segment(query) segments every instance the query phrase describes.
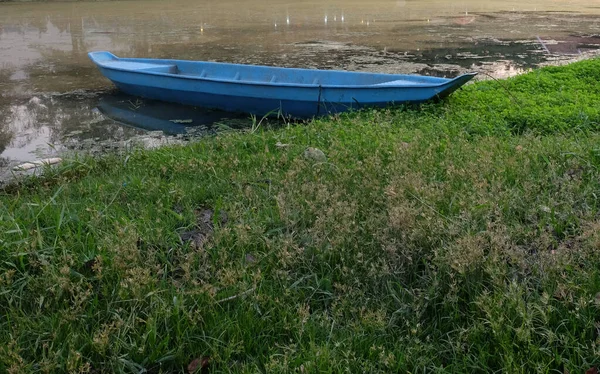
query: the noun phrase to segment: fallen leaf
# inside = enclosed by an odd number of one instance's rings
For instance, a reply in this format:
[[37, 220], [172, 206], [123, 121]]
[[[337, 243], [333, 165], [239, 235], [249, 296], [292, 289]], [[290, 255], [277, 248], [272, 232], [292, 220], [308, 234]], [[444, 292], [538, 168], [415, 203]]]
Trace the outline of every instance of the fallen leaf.
[[205, 208], [199, 208], [201, 209], [196, 209], [194, 212], [197, 220], [197, 224], [200, 225], [205, 224], [213, 226], [212, 225], [212, 218], [214, 214], [213, 210]]
[[198, 368], [199, 368], [201, 363], [201, 359], [197, 358], [196, 358], [189, 363], [187, 368], [189, 373], [195, 373]]
[[[194, 211], [196, 219], [196, 226], [193, 230], [180, 233], [179, 235], [183, 244], [184, 243], [191, 242], [193, 249], [201, 249], [210, 238], [214, 231], [213, 219], [214, 211], [207, 208], [199, 208]], [[227, 223], [228, 219], [226, 212], [222, 211], [219, 214], [219, 220], [221, 224]]]
[[210, 232], [205, 234], [199, 230], [194, 230], [183, 232], [179, 234], [181, 239], [182, 243], [186, 243], [190, 242], [193, 248], [197, 250], [202, 249], [205, 243], [208, 239], [208, 236], [212, 233]]
[[[202, 373], [208, 372], [208, 369], [210, 358], [209, 356], [203, 356], [203, 357], [192, 360], [189, 364], [187, 368], [190, 374], [199, 372]], [[200, 371], [197, 370], [200, 369]]]

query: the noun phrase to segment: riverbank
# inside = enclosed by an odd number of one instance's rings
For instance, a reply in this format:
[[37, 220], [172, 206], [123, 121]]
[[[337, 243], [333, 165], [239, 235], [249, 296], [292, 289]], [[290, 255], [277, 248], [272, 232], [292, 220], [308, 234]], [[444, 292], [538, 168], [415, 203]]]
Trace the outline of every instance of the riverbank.
[[[597, 32], [600, 10], [591, 0], [580, 0], [553, 2], [538, 0], [519, 1], [493, 0], [486, 1], [466, 0], [459, 4], [445, 0], [415, 1], [390, 1], [330, 0], [323, 2], [304, 0], [292, 2], [245, 0], [242, 7], [236, 0], [204, 1], [184, 0], [122, 1], [41, 2], [37, 3], [1, 3], [0, 24], [0, 182], [16, 165], [46, 158], [61, 157], [87, 143], [113, 148], [138, 137], [140, 131], [118, 125], [98, 111], [104, 105], [131, 101], [129, 111], [137, 111], [153, 105], [147, 101], [115, 94], [114, 85], [101, 74], [87, 56], [90, 51], [106, 50], [122, 57], [164, 58], [383, 73], [414, 74], [453, 77], [466, 72], [479, 72], [479, 78], [504, 78], [520, 74], [547, 64], [555, 64], [596, 55], [600, 49], [600, 37]], [[167, 119], [190, 119], [181, 108], [156, 104], [153, 112], [168, 115]], [[199, 128], [196, 120], [187, 127]]]
[[223, 134], [188, 145], [133, 152], [127, 155], [70, 161], [0, 197], [0, 371], [27, 372], [213, 371], [218, 372], [342, 372], [493, 371], [518, 372], [582, 372], [600, 364], [600, 237], [599, 232], [600, 142], [600, 59], [547, 68], [504, 81], [484, 81], [468, 86], [443, 103], [423, 106], [420, 110], [374, 110], [282, 128]]

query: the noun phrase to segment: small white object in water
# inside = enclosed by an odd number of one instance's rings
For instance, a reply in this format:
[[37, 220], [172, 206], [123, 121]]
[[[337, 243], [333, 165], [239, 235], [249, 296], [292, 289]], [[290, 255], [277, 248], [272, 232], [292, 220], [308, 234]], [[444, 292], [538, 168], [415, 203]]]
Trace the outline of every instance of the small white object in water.
[[28, 162], [18, 165], [13, 168], [14, 171], [25, 171], [39, 167], [39, 166], [50, 165], [56, 164], [61, 162], [63, 160], [60, 158], [48, 158], [46, 159], [38, 160], [30, 162]]
[[193, 120], [191, 119], [173, 119], [169, 121], [178, 124], [186, 124], [193, 123]]
[[47, 107], [47, 106], [43, 104], [40, 98], [36, 96], [33, 96], [29, 101], [30, 104], [46, 109]]

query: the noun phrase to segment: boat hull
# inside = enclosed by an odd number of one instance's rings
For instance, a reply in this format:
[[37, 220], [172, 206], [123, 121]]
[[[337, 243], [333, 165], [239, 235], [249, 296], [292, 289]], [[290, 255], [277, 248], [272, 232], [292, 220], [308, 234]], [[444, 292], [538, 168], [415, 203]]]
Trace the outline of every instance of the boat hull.
[[[346, 80], [342, 84], [320, 83], [319, 80], [327, 81], [327, 71], [313, 71], [301, 69], [287, 69], [228, 64], [205, 63], [207, 67], [203, 70], [199, 67], [194, 69], [195, 75], [185, 75], [178, 71], [180, 68], [192, 71], [192, 67], [186, 67], [193, 62], [172, 60], [125, 59], [124, 64], [118, 64], [121, 59], [109, 54], [110, 63], [104, 63], [93, 54], [106, 52], [94, 52], [89, 55], [98, 66], [102, 74], [113, 82], [119, 89], [128, 94], [146, 98], [236, 112], [250, 113], [256, 115], [280, 115], [304, 118], [329, 114], [333, 114], [364, 107], [384, 107], [392, 104], [417, 103], [447, 96], [472, 78], [474, 74], [465, 75], [452, 80], [438, 78], [420, 77], [432, 81], [424, 83], [396, 80], [408, 76], [373, 74], [371, 80], [382, 83], [355, 85], [346, 83], [356, 81], [365, 82], [370, 75], [363, 73], [333, 72], [329, 74], [338, 74], [337, 80]], [[314, 80], [309, 83], [268, 82], [255, 79], [254, 81], [241, 81], [234, 76], [230, 79], [202, 77], [206, 70], [212, 68], [217, 72], [235, 72], [236, 67], [245, 74], [261, 74], [267, 76], [271, 74], [274, 78], [289, 77], [291, 81]], [[244, 69], [262, 69], [266, 71], [257, 73], [253, 71], [246, 73]], [[402, 81], [402, 85], [393, 83]], [[127, 69], [128, 65], [136, 68]]]

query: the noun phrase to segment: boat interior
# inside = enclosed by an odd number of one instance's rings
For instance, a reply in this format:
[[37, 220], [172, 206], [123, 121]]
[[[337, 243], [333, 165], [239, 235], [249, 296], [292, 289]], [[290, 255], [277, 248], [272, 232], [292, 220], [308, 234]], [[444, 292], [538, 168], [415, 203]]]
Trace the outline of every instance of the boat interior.
[[[222, 81], [237, 81], [242, 83], [263, 84], [321, 85], [348, 86], [390, 86], [437, 85], [446, 83], [448, 79], [424, 76], [379, 74], [371, 73], [336, 71], [271, 67], [267, 66], [245, 65], [211, 62], [202, 62], [174, 60], [135, 59], [119, 58], [107, 52], [93, 52], [89, 55], [102, 66], [109, 68], [143, 72], [169, 74], [194, 78], [194, 77]], [[95, 53], [107, 55], [92, 56]]]

